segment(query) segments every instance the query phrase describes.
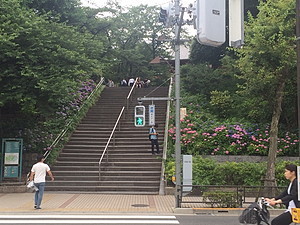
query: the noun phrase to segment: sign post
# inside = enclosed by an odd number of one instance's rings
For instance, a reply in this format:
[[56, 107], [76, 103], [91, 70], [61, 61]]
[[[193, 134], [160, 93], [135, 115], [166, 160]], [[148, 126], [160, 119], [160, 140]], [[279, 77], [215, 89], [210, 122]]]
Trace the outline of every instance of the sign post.
[[23, 139], [13, 138], [4, 138], [6, 139], [2, 139], [2, 154], [0, 180], [1, 181], [5, 178], [18, 178], [19, 181], [21, 181], [22, 171], [22, 157]]

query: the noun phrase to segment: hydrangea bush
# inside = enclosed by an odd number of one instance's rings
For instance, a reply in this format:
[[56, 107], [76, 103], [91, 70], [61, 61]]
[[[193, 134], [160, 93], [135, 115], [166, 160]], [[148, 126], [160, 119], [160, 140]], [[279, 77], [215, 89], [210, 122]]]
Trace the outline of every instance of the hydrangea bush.
[[66, 124], [66, 121], [73, 118], [76, 114], [84, 102], [90, 94], [95, 88], [96, 84], [93, 80], [89, 79], [89, 80], [80, 82], [77, 92], [71, 91], [66, 101], [61, 102], [57, 112], [53, 116], [49, 118], [45, 121], [41, 123], [37, 123], [35, 127], [31, 129], [25, 129], [19, 131], [18, 137], [23, 138], [24, 150], [32, 152], [41, 152], [51, 150], [50, 146], [54, 140]]
[[[193, 115], [193, 111], [190, 111], [186, 117], [181, 120], [181, 138], [182, 150], [184, 154], [203, 155], [259, 155], [264, 156], [268, 154], [269, 143], [270, 141], [269, 126], [259, 126], [258, 124], [242, 123], [233, 123], [229, 121], [226, 121], [222, 123], [211, 120], [203, 120], [203, 117], [197, 115]], [[296, 156], [298, 153], [298, 138], [296, 134], [287, 132], [280, 135], [278, 139], [278, 150], [277, 152], [278, 156]], [[175, 129], [177, 128], [172, 124], [169, 129], [169, 135], [173, 143], [176, 138]]]

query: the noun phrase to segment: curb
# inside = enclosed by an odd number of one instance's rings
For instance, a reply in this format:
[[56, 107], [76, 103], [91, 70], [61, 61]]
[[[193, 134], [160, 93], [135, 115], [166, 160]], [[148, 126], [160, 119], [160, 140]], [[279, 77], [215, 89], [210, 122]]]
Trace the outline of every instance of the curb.
[[[173, 211], [176, 214], [211, 214], [223, 216], [226, 215], [241, 215], [243, 211], [246, 208], [174, 208]], [[285, 209], [269, 209], [270, 215], [273, 216], [277, 216], [285, 212]]]

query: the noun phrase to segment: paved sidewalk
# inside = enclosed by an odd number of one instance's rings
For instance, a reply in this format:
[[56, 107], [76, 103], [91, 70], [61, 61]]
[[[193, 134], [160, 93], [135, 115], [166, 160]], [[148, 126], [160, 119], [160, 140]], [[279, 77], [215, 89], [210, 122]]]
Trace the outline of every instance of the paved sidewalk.
[[33, 208], [34, 202], [34, 193], [0, 193], [0, 213], [23, 212], [36, 212], [51, 213], [55, 212], [68, 213], [124, 213], [122, 212], [130, 213], [156, 213], [166, 214], [173, 213], [173, 210], [175, 202], [174, 196], [170, 195], [161, 196], [159, 195], [112, 195], [92, 193], [91, 194], [71, 193], [54, 193], [45, 192], [42, 203], [42, 210], [36, 210]]
[[[62, 214], [132, 214], [141, 214], [145, 213], [150, 214], [162, 214], [166, 215], [171, 214], [203, 214], [226, 215], [240, 215], [243, 209], [233, 208], [203, 208], [204, 205], [199, 203], [193, 204], [183, 204], [182, 208], [175, 209], [175, 199], [174, 195], [119, 195], [91, 193], [75, 193], [53, 192], [46, 192], [44, 195], [40, 211], [33, 208], [34, 202], [34, 193], [0, 193], [0, 214], [33, 213], [45, 214], [49, 213]], [[283, 212], [283, 210], [270, 210], [271, 215], [277, 215]], [[195, 200], [192, 196], [190, 200], [191, 201]]]

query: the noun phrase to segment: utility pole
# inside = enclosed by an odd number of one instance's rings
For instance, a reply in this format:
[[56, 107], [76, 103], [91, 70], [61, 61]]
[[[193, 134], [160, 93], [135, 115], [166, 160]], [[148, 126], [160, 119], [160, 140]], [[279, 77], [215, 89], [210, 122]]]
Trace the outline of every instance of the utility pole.
[[176, 138], [175, 143], [175, 167], [176, 175], [175, 198], [175, 208], [178, 208], [180, 206], [181, 190], [181, 146], [180, 141], [181, 137], [180, 126], [180, 31], [182, 19], [181, 22], [179, 18], [180, 16], [180, 0], [176, 0], [175, 3], [175, 21], [176, 19], [175, 26], [175, 97], [176, 101], [175, 114]]

